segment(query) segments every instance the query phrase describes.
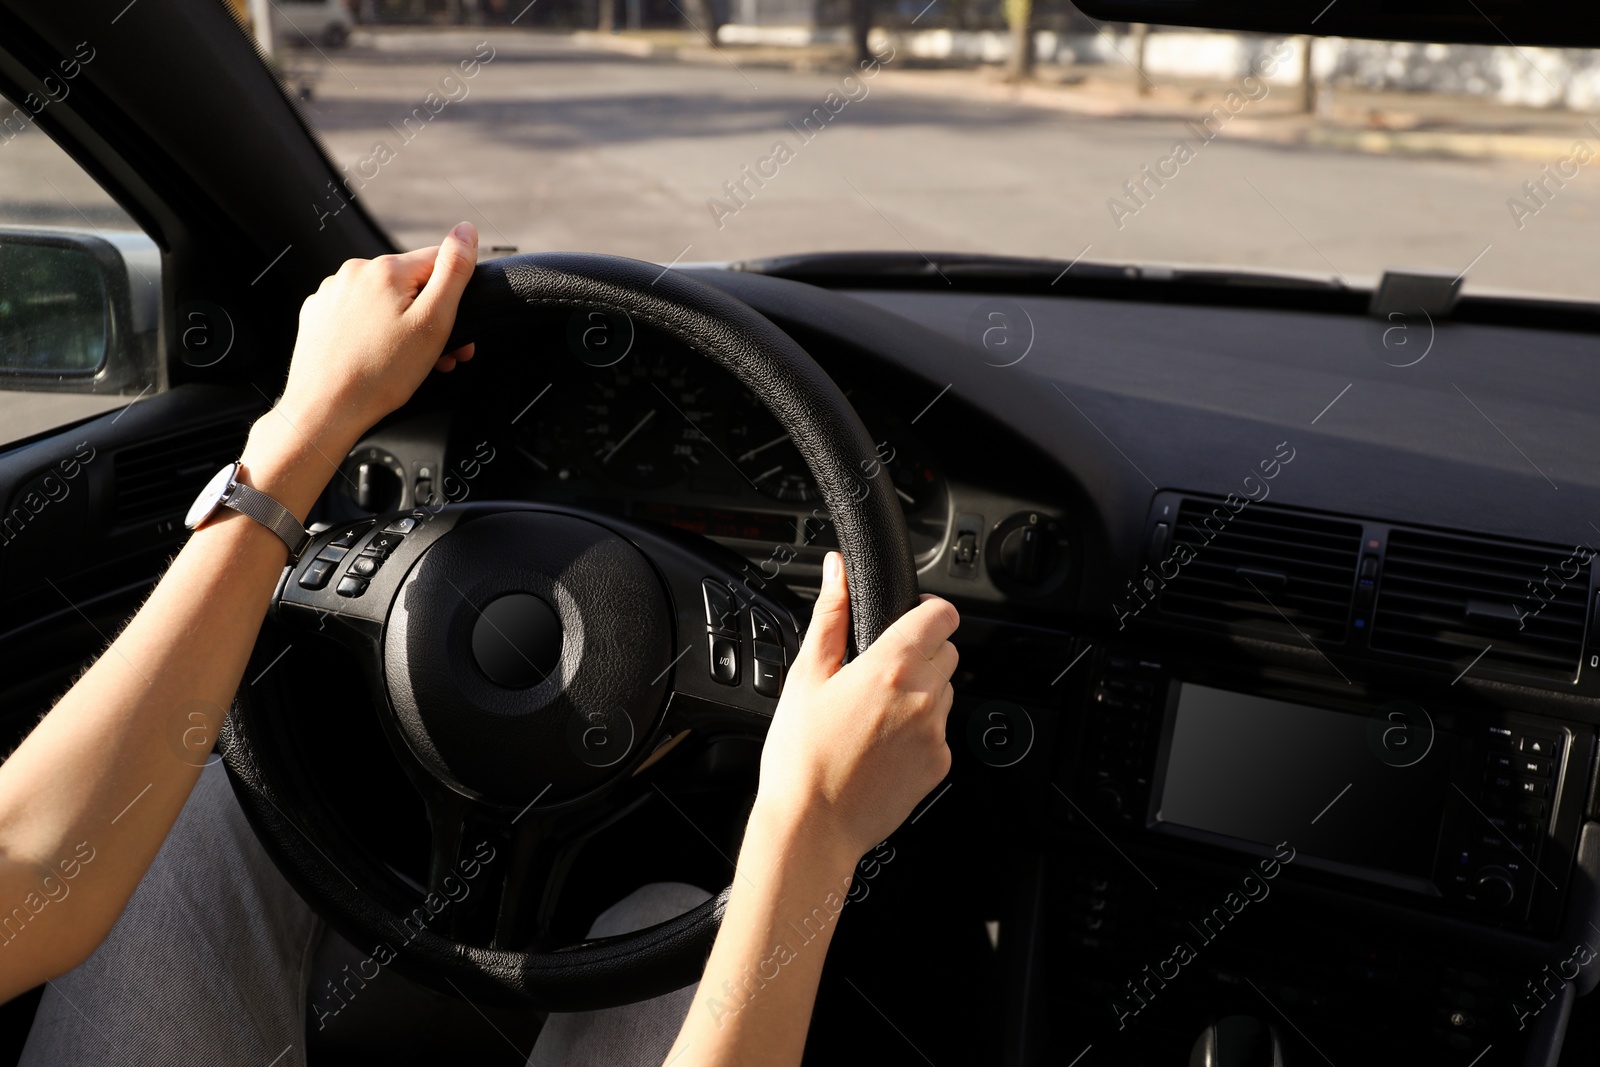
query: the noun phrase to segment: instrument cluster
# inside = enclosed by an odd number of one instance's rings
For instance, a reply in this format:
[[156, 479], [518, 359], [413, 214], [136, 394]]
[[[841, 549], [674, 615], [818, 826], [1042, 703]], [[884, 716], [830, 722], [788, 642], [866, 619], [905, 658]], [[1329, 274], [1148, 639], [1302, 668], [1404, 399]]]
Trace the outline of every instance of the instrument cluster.
[[[710, 536], [834, 547], [820, 491], [795, 444], [756, 394], [712, 362], [675, 344], [628, 335], [621, 357], [588, 356], [561, 361], [557, 375], [510, 423], [509, 444], [537, 496], [620, 504], [626, 514], [663, 521]], [[948, 498], [944, 479], [927, 446], [909, 423], [869, 389], [836, 378], [873, 437], [879, 466], [861, 473], [865, 479], [883, 478], [901, 501], [918, 557], [938, 551], [947, 527]]]

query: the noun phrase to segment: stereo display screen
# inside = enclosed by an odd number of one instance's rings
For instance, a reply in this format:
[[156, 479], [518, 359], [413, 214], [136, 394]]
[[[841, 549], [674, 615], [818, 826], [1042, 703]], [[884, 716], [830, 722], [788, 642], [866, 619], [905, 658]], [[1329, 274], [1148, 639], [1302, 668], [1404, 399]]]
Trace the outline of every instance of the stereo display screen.
[[1392, 705], [1366, 714], [1325, 709], [1183, 683], [1173, 717], [1164, 775], [1156, 784], [1155, 818], [1158, 828], [1174, 832], [1196, 831], [1268, 846], [1288, 841], [1302, 857], [1320, 859], [1337, 868], [1353, 867], [1431, 882], [1444, 813], [1455, 794], [1452, 773], [1458, 738], [1434, 731], [1415, 705], [1397, 715]]

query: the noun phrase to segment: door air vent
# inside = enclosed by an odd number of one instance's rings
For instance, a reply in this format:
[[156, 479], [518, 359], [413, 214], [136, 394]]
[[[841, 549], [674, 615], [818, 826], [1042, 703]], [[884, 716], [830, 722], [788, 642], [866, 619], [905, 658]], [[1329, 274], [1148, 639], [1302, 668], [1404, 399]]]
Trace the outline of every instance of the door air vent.
[[1303, 644], [1307, 637], [1322, 644], [1343, 642], [1350, 620], [1363, 528], [1359, 523], [1312, 516], [1249, 503], [1236, 514], [1219, 502], [1186, 498], [1180, 504], [1172, 538], [1175, 552], [1187, 544], [1194, 554], [1162, 591], [1157, 604], [1163, 614], [1224, 625], [1229, 631]]
[[222, 466], [239, 458], [248, 433], [248, 423], [242, 420], [225, 420], [117, 450], [114, 455], [113, 527], [118, 530], [156, 524], [181, 518], [207, 481]]
[[1575, 679], [1581, 657], [1589, 586], [1589, 565], [1571, 549], [1507, 541], [1491, 541], [1398, 529], [1391, 532], [1377, 600], [1372, 639], [1374, 649], [1421, 657], [1464, 668], [1482, 654], [1480, 665], [1565, 681]]

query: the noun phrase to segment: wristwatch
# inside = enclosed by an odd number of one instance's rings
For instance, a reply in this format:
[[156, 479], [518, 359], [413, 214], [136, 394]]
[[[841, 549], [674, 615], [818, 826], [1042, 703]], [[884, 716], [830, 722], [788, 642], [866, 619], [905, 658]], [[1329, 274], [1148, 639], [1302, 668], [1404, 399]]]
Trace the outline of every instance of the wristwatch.
[[241, 465], [236, 462], [225, 466], [211, 479], [192, 504], [185, 518], [186, 527], [193, 530], [206, 521], [221, 507], [228, 507], [261, 523], [282, 539], [289, 551], [289, 563], [296, 562], [313, 537], [291, 512], [270, 496], [255, 489], [239, 480]]

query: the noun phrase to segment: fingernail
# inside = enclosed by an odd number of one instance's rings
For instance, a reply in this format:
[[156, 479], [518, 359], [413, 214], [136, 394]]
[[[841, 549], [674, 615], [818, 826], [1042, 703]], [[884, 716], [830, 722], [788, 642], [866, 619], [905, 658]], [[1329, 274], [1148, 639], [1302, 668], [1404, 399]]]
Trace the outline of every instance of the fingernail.
[[475, 245], [477, 241], [477, 235], [475, 230], [470, 223], [463, 221], [455, 226], [450, 234], [462, 242]]
[[839, 576], [841, 556], [836, 552], [830, 552], [825, 556], [824, 567], [824, 582], [828, 585], [834, 584]]

